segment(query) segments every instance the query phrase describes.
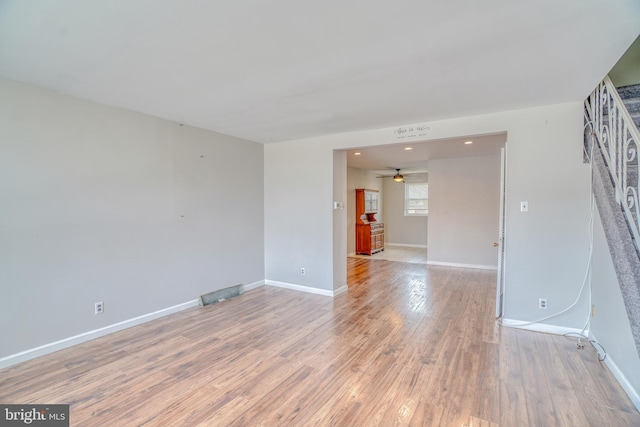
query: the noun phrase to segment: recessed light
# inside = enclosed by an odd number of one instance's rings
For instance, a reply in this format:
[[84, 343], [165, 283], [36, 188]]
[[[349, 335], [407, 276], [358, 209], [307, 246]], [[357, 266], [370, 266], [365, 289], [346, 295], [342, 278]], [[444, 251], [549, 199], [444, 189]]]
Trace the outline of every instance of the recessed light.
[[353, 154], [357, 156], [361, 155], [361, 152], [354, 152]]
[[413, 147], [405, 147], [404, 150], [407, 151], [408, 151], [413, 149]]
[[470, 141], [465, 141], [464, 143], [465, 145], [469, 145], [473, 143], [473, 141], [469, 140]]

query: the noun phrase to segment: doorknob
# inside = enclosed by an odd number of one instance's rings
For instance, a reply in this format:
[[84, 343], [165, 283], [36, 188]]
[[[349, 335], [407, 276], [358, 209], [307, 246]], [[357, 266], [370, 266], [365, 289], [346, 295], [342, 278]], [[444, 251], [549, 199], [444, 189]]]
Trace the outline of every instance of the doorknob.
[[493, 245], [493, 247], [498, 247], [499, 245], [499, 243], [498, 242], [494, 242]]

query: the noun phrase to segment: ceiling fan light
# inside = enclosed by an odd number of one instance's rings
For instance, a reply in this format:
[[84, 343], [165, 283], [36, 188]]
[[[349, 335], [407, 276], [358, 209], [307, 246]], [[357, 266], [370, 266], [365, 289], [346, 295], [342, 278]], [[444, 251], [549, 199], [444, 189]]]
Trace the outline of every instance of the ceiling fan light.
[[403, 177], [403, 176], [398, 173], [399, 174], [397, 174], [393, 176], [393, 180], [396, 182], [402, 182], [404, 178]]

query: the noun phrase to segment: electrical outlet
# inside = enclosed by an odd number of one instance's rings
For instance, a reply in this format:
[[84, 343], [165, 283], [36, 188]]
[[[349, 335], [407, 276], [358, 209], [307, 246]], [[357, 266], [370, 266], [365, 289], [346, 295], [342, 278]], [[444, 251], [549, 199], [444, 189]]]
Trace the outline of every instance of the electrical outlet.
[[303, 266], [300, 270], [300, 274], [303, 276], [306, 275], [306, 271], [304, 267]]
[[545, 298], [539, 298], [539, 309], [547, 309], [547, 299]]
[[104, 311], [104, 303], [102, 302], [96, 302], [94, 305], [94, 314], [102, 314]]

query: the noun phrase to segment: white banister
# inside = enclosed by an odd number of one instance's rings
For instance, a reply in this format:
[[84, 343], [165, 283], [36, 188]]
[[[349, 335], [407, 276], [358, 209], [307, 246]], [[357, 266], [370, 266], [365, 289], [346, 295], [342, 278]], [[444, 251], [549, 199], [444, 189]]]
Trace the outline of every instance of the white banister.
[[615, 191], [615, 198], [620, 205], [624, 213], [633, 237], [638, 252], [640, 255], [640, 215], [639, 200], [640, 174], [638, 168], [638, 151], [640, 147], [640, 133], [608, 75], [596, 88], [585, 101], [585, 118], [594, 138], [590, 143], [598, 142], [593, 148], [600, 148], [611, 176]]

